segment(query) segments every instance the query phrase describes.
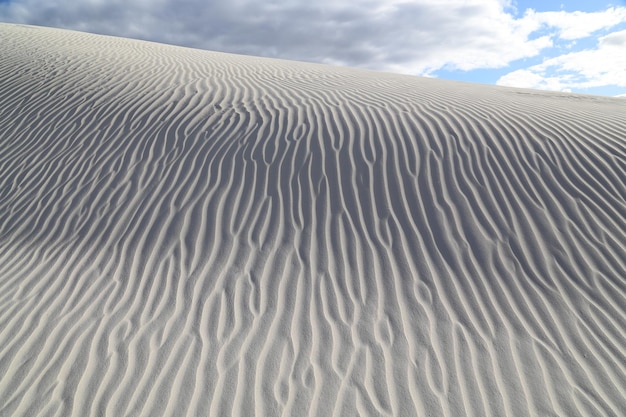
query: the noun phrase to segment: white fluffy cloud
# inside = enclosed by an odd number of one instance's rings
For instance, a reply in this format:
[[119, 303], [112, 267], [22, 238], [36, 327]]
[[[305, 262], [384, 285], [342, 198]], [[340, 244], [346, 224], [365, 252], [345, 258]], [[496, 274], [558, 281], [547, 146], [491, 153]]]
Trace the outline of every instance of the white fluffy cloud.
[[540, 64], [512, 72], [500, 78], [496, 83], [501, 85], [530, 88], [566, 91], [573, 89], [582, 89], [610, 85], [626, 87], [626, 29], [599, 38], [597, 48], [574, 52], [548, 59]]
[[[537, 12], [529, 10], [519, 16], [508, 0], [256, 0], [11, 0], [0, 4], [0, 21], [68, 28], [99, 33], [138, 38], [221, 51], [336, 64], [417, 74], [430, 74], [439, 69], [469, 70], [483, 68], [502, 68], [517, 60], [535, 57], [554, 45], [555, 41], [579, 39], [626, 21], [626, 7], [614, 7], [597, 13]], [[530, 69], [525, 72], [510, 73], [501, 83], [545, 84], [541, 69]], [[543, 63], [549, 66], [564, 67], [578, 58], [573, 55], [553, 63]], [[593, 59], [605, 59], [607, 45], [601, 46]], [[608, 36], [603, 42], [610, 43]]]
[[602, 29], [612, 27], [626, 21], [626, 8], [611, 7], [606, 10], [592, 13], [576, 11], [572, 12], [559, 11], [557, 12], [544, 12], [538, 13], [532, 10], [528, 10], [522, 19], [533, 22], [537, 25], [555, 29], [558, 37], [564, 40], [574, 40], [588, 37], [594, 33]]

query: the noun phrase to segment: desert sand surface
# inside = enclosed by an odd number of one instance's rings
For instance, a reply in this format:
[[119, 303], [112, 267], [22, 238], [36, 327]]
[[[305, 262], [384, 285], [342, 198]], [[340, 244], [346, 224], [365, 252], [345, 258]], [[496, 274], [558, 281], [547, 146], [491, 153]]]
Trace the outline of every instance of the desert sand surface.
[[626, 416], [626, 100], [602, 97], [485, 86], [327, 66], [240, 56], [48, 28], [0, 24], [0, 416]]

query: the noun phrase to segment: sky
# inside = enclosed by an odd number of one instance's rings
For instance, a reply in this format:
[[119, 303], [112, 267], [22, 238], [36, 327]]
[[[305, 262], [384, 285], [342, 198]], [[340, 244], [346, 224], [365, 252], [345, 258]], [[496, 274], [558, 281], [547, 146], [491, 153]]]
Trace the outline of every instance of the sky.
[[154, 41], [209, 50], [321, 63], [488, 84], [611, 96], [626, 95], [626, 0], [604, 1], [600, 0], [342, 0], [0, 0], [0, 22], [31, 24]]

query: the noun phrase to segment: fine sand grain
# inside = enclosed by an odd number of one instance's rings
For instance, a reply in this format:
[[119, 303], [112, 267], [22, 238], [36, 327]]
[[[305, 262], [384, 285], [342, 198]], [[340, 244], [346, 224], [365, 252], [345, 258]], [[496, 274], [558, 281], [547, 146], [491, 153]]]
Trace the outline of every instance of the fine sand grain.
[[556, 416], [626, 416], [626, 100], [492, 87], [302, 63], [230, 55], [54, 29], [0, 24], [0, 416]]

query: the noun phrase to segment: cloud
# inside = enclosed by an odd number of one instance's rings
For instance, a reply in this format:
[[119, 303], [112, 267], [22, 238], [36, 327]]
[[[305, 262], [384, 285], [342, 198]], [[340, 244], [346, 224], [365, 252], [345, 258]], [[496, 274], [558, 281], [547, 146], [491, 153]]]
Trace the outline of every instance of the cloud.
[[502, 68], [514, 61], [537, 56], [560, 39], [577, 39], [626, 20], [626, 8], [614, 7], [598, 13], [535, 12], [529, 9], [519, 18], [510, 0], [264, 0], [12, 0], [7, 4], [0, 3], [0, 20], [11, 22], [68, 28], [91, 32], [137, 38], [219, 51], [352, 66], [422, 75], [428, 75], [439, 69], [468, 70], [483, 68]]
[[544, 12], [538, 13], [530, 9], [526, 13], [523, 19], [533, 21], [542, 26], [556, 29], [556, 33], [559, 38], [565, 40], [574, 40], [588, 37], [599, 30], [615, 26], [626, 21], [626, 8], [611, 7], [604, 11], [594, 12], [583, 12], [579, 11], [569, 12], [562, 11], [554, 12]]
[[574, 52], [548, 59], [540, 64], [506, 74], [497, 81], [498, 85], [561, 91], [576, 89], [584, 89], [609, 85], [626, 87], [626, 30], [614, 32], [599, 38], [597, 48]]

